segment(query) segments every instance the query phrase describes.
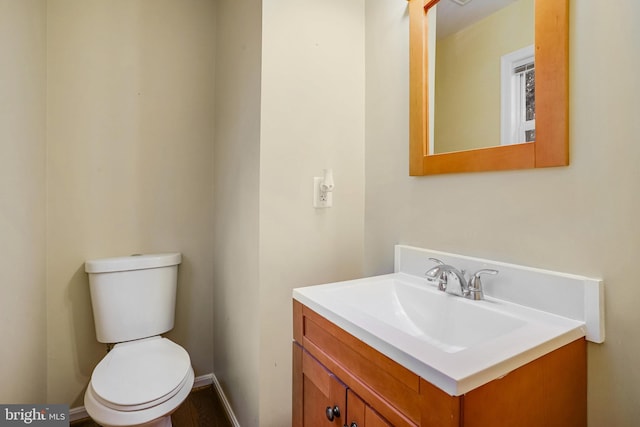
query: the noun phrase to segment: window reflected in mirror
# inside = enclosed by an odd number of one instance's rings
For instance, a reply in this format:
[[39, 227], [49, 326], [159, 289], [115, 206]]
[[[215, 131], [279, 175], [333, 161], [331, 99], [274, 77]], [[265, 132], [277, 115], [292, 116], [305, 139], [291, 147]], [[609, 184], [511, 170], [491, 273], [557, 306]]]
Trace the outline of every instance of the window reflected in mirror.
[[473, 0], [462, 6], [450, 0], [443, 0], [428, 9], [429, 31], [429, 80], [433, 89], [429, 91], [430, 132], [428, 153], [435, 154], [535, 141], [535, 70], [533, 46], [535, 41], [534, 0]]
[[500, 145], [508, 145], [535, 141], [535, 74], [534, 47], [531, 45], [505, 55], [501, 57], [501, 110], [501, 134]]

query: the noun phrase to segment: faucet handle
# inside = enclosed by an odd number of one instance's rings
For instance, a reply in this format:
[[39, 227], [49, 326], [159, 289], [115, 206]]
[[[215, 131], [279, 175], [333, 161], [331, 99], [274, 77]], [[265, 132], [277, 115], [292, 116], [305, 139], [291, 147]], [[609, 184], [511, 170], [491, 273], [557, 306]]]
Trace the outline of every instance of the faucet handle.
[[437, 264], [437, 265], [431, 268], [424, 273], [426, 277], [429, 282], [437, 284], [438, 288], [442, 290], [446, 289], [447, 278], [446, 273], [442, 270], [441, 266], [446, 265], [441, 260], [434, 258], [429, 258], [429, 260]]
[[475, 300], [480, 300], [484, 298], [483, 290], [482, 286], [481, 277], [482, 274], [487, 274], [494, 275], [498, 274], [498, 270], [492, 269], [481, 269], [474, 274], [469, 281], [468, 292], [469, 290], [469, 298]]
[[434, 262], [437, 264], [436, 266], [431, 268], [425, 272], [425, 276], [426, 276], [431, 280], [433, 280], [437, 278], [440, 274], [440, 266], [444, 265], [444, 262], [440, 261], [439, 259], [433, 258], [429, 258], [429, 260]]

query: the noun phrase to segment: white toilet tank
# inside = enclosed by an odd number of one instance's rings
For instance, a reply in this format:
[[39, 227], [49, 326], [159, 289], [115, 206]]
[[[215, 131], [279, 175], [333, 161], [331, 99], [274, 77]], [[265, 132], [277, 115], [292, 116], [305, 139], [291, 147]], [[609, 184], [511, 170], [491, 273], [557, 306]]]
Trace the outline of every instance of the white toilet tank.
[[89, 276], [90, 290], [97, 340], [103, 343], [114, 343], [134, 340], [161, 334], [171, 330], [174, 324], [178, 265], [181, 263], [181, 253], [168, 253], [164, 254], [135, 255], [123, 257], [90, 260], [85, 262], [85, 270]]

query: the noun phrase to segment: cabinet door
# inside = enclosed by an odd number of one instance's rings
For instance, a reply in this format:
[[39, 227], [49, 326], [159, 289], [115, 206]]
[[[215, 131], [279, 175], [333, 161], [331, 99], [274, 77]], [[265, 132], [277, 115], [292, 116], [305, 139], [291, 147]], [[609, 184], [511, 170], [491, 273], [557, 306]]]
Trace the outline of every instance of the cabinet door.
[[329, 371], [315, 359], [300, 347], [294, 344], [294, 363], [294, 410], [293, 425], [297, 427], [329, 427], [334, 426], [341, 427], [345, 424], [344, 419], [344, 412], [346, 408], [346, 386], [342, 383]]
[[391, 425], [357, 395], [351, 390], [347, 390], [347, 414], [345, 418], [347, 427], [391, 427]]

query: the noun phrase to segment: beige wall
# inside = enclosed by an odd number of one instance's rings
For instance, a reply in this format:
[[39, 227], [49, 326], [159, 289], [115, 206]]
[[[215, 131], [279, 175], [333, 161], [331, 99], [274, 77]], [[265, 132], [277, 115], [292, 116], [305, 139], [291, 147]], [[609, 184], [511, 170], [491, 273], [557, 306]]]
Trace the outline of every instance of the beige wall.
[[384, 0], [367, 0], [367, 78], [365, 271], [368, 275], [392, 271], [393, 244], [403, 243], [601, 278], [605, 280], [607, 340], [603, 345], [589, 344], [589, 426], [634, 426], [640, 417], [640, 365], [640, 341], [638, 337], [640, 289], [637, 280], [640, 233], [637, 216], [640, 209], [640, 143], [640, 122], [636, 117], [640, 81], [636, 76], [640, 63], [637, 41], [640, 37], [640, 27], [633, 20], [640, 15], [640, 4], [633, 0], [617, 0], [614, 7], [604, 7], [597, 2], [571, 0], [570, 55], [571, 114], [571, 165], [565, 168], [425, 177], [408, 177], [408, 114], [407, 25], [406, 4]]
[[501, 75], [500, 58], [504, 55], [534, 44], [534, 0], [519, 0], [484, 19], [456, 33], [437, 41], [435, 80], [435, 152], [439, 153], [500, 145], [501, 117]]
[[83, 393], [93, 368], [105, 353], [105, 346], [96, 342], [90, 305], [87, 277], [83, 270], [84, 259], [144, 252], [181, 251], [184, 261], [180, 267], [176, 324], [169, 336], [188, 350], [197, 376], [212, 372], [212, 301], [213, 215], [212, 182], [213, 136], [214, 14], [213, 3], [207, 0], [172, 1], [157, 0], [114, 1], [110, 0], [48, 0], [47, 5], [47, 252], [47, 401], [81, 406]]
[[[292, 312], [291, 307], [291, 290], [296, 287], [359, 277], [362, 273], [362, 248], [364, 223], [364, 0], [330, 0], [316, 1], [282, 0], [274, 2], [263, 2], [262, 80], [260, 166], [260, 412], [259, 425], [276, 427], [290, 424]], [[323, 168], [332, 168], [335, 182], [332, 208], [314, 209], [312, 203], [313, 176], [321, 176]]]
[[214, 237], [215, 241], [213, 261], [214, 277], [213, 285], [214, 295], [213, 311], [215, 328], [213, 332], [215, 373], [242, 427], [258, 425], [259, 385], [260, 380], [259, 365], [260, 350], [259, 327], [260, 300], [258, 263], [259, 215], [260, 125], [261, 1], [219, 0], [217, 5], [216, 86], [214, 175], [215, 191]]
[[[291, 291], [294, 287], [361, 276], [362, 269], [364, 154], [364, 37], [363, 2], [312, 1], [238, 2], [229, 0], [218, 2], [218, 67], [216, 71], [216, 147], [214, 164], [216, 205], [215, 298], [215, 372], [225, 391], [242, 426], [282, 426], [291, 423]], [[333, 208], [318, 211], [312, 207], [312, 178], [322, 173], [322, 168], [333, 168], [336, 186]]]
[[0, 0], [0, 245], [0, 338], [0, 402], [6, 404], [45, 400], [46, 368], [45, 231], [45, 98], [46, 44], [45, 36], [46, 5], [43, 0]]

